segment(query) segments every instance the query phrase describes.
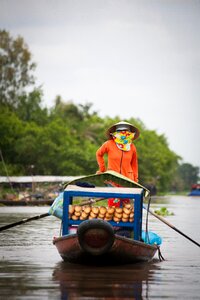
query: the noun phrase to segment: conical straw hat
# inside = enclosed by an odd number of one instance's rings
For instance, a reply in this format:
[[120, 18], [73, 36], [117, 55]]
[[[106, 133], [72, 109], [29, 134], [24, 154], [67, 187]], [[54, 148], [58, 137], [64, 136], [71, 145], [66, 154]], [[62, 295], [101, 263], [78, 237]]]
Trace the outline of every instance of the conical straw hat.
[[138, 128], [129, 123], [124, 121], [121, 121], [111, 126], [106, 132], [106, 136], [110, 139], [112, 139], [111, 133], [115, 132], [117, 129], [124, 130], [128, 130], [135, 133], [133, 140], [137, 139], [139, 137], [140, 133]]

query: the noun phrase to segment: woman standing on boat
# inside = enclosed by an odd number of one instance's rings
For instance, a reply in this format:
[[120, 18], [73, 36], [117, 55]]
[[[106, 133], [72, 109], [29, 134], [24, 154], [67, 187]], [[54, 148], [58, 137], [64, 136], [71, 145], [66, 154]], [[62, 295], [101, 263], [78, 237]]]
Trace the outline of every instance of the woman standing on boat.
[[[134, 181], [138, 182], [138, 164], [137, 153], [136, 148], [132, 141], [138, 138], [140, 133], [138, 129], [131, 124], [122, 120], [121, 122], [115, 124], [108, 129], [106, 133], [108, 140], [97, 150], [96, 155], [97, 161], [99, 168], [98, 173], [105, 172], [106, 170], [110, 170], [115, 171], [129, 178]], [[106, 153], [108, 156], [108, 164], [107, 169], [105, 163], [104, 156]]]
[[[136, 182], [138, 182], [138, 164], [137, 153], [136, 148], [132, 141], [138, 138], [140, 133], [138, 128], [127, 122], [122, 121], [113, 125], [107, 130], [106, 135], [109, 139], [97, 150], [96, 155], [97, 162], [99, 166], [97, 173], [101, 173], [107, 170], [111, 170], [119, 173], [127, 177]], [[108, 157], [107, 168], [105, 163], [104, 156], [106, 153]]]

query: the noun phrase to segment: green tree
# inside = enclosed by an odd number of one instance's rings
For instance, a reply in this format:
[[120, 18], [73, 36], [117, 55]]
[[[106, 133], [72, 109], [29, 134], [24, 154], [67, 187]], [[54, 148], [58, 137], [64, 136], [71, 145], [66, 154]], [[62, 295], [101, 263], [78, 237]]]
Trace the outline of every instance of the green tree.
[[[10, 110], [7, 106], [2, 106], [0, 110], [0, 146], [2, 153], [4, 159], [8, 170], [9, 175], [16, 175], [23, 174], [22, 172], [21, 174], [22, 166], [22, 162], [19, 163], [21, 164], [16, 164], [15, 160], [17, 155], [15, 147], [16, 145], [16, 141], [20, 138], [22, 134], [24, 129], [24, 125], [23, 123], [18, 117], [15, 112]], [[1, 161], [0, 166], [0, 174], [2, 175], [6, 175], [5, 170]]]
[[184, 163], [180, 165], [179, 166], [177, 170], [179, 176], [182, 180], [184, 186], [184, 190], [187, 190], [191, 188], [191, 185], [197, 183], [199, 174], [199, 168], [192, 165], [188, 163]]
[[56, 118], [56, 117], [63, 120], [66, 124], [70, 124], [74, 126], [75, 126], [80, 123], [83, 119], [83, 117], [77, 105], [76, 105], [71, 101], [64, 102], [61, 97], [62, 96], [57, 96], [55, 100], [55, 104], [51, 109], [51, 118]]
[[39, 125], [45, 125], [49, 120], [48, 111], [46, 107], [42, 108], [42, 90], [40, 89], [34, 89], [33, 91], [28, 94], [24, 94], [24, 95], [19, 97], [18, 101], [18, 105], [16, 109], [17, 114], [20, 119], [26, 122], [34, 122]]
[[141, 131], [141, 135], [136, 143], [137, 145], [139, 165], [139, 178], [141, 183], [146, 184], [156, 185], [160, 191], [164, 191], [168, 190], [174, 177], [174, 174], [176, 170], [178, 165], [178, 161], [180, 157], [170, 150], [168, 146], [167, 141], [164, 135], [159, 135], [154, 131], [150, 131], [143, 128]]
[[60, 162], [60, 167], [59, 171], [63, 173], [67, 170], [72, 174], [78, 175], [83, 174], [87, 174], [95, 172], [97, 168], [95, 153], [98, 146], [98, 137], [102, 132], [102, 119], [98, 116], [96, 112], [90, 111], [92, 107], [92, 103], [88, 103], [85, 105], [75, 105], [72, 101], [64, 102], [58, 95], [55, 102], [55, 106], [51, 109], [51, 113], [50, 117], [52, 121], [55, 120], [62, 120], [62, 126], [66, 128], [66, 133], [62, 137], [62, 146], [59, 152], [63, 154], [63, 158]]
[[8, 105], [12, 107], [17, 107], [18, 103], [18, 97], [24, 94], [25, 88], [33, 84], [34, 84], [34, 77], [32, 73], [36, 65], [31, 60], [31, 54], [29, 50], [22, 37], [20, 35], [16, 38], [11, 37], [8, 31], [4, 30], [0, 30], [0, 104], [4, 104]]

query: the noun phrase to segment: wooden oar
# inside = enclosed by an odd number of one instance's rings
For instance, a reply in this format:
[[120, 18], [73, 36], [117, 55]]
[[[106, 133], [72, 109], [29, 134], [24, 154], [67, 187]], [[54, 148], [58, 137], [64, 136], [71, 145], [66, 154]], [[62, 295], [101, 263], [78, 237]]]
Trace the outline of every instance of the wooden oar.
[[153, 212], [152, 210], [148, 209], [147, 208], [147, 207], [143, 205], [143, 208], [148, 211], [154, 216], [164, 223], [177, 232], [192, 242], [199, 247], [200, 247], [200, 244], [192, 239], [188, 236], [182, 232], [173, 225], [171, 224], [162, 217]]
[[[29, 218], [23, 219], [17, 222], [13, 223], [0, 227], [0, 232], [16, 226], [29, 222], [35, 220], [40, 219], [51, 215], [49, 213], [45, 213], [40, 215], [39, 215]], [[101, 198], [97, 199], [91, 199], [78, 205], [82, 206], [86, 205], [90, 205], [99, 201], [104, 200], [106, 199], [104, 198]]]
[[13, 223], [0, 227], [0, 232], [16, 226], [19, 225], [35, 220], [43, 218], [49, 216], [49, 213], [45, 213], [45, 214], [38, 215], [30, 218], [23, 219], [20, 221]]

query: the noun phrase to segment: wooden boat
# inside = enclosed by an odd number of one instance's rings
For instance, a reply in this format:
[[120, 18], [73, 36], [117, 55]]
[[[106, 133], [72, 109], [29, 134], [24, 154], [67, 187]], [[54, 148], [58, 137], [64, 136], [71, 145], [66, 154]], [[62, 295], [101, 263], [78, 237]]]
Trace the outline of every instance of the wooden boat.
[[[69, 183], [65, 188], [63, 195], [62, 235], [62, 236], [54, 238], [53, 242], [63, 260], [71, 263], [86, 264], [93, 264], [97, 265], [101, 264], [131, 264], [136, 262], [149, 261], [151, 260], [159, 248], [157, 244], [145, 243], [142, 239], [142, 210], [143, 200], [148, 194], [148, 190], [136, 183], [117, 173], [109, 171], [104, 173], [92, 175], [77, 179]], [[123, 200], [131, 199], [133, 205], [128, 207], [133, 210], [134, 218], [125, 219], [121, 218], [116, 221], [114, 215], [109, 219], [103, 218], [99, 208], [99, 214], [93, 215], [83, 219], [80, 214], [75, 215], [77, 206], [81, 207], [81, 214], [89, 204], [92, 210], [98, 207], [90, 205], [103, 199], [114, 198]], [[106, 186], [102, 186], [102, 182], [107, 185], [111, 181], [119, 184], [124, 187], [119, 187], [111, 188]], [[77, 205], [72, 203], [80, 197], [85, 205]], [[90, 200], [85, 202], [85, 198]]]
[[[76, 234], [71, 234], [54, 239], [53, 243], [56, 245], [57, 249], [63, 260], [72, 263], [87, 264], [102, 265], [106, 265], [127, 264], [145, 261], [150, 261], [156, 253], [157, 249], [157, 245], [148, 245], [143, 242], [130, 239], [116, 234], [110, 236], [106, 230], [107, 222], [102, 220], [105, 224], [105, 232], [101, 229], [96, 229], [94, 224], [92, 220], [87, 222], [88, 230], [84, 236]], [[79, 243], [81, 239], [82, 243]]]

